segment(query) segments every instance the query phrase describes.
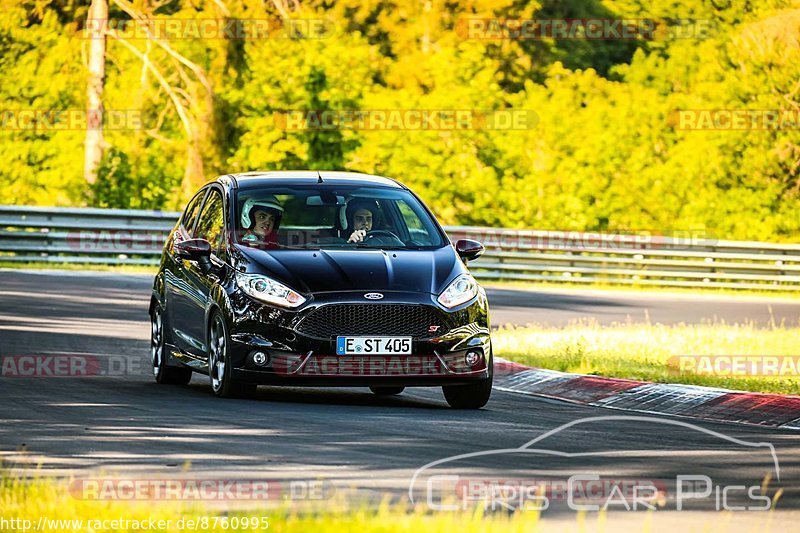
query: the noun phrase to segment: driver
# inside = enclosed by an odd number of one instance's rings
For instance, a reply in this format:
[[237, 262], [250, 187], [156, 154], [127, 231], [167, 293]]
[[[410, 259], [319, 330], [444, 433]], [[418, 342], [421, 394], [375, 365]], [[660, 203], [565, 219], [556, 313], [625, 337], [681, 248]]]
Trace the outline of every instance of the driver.
[[352, 243], [363, 242], [365, 237], [372, 229], [378, 214], [378, 206], [375, 201], [363, 200], [351, 200], [347, 206], [346, 214], [349, 226], [352, 230], [347, 242]]
[[269, 196], [261, 199], [248, 199], [242, 209], [241, 221], [242, 227], [246, 230], [242, 241], [247, 243], [274, 248], [279, 244], [277, 234], [284, 209], [275, 196]]

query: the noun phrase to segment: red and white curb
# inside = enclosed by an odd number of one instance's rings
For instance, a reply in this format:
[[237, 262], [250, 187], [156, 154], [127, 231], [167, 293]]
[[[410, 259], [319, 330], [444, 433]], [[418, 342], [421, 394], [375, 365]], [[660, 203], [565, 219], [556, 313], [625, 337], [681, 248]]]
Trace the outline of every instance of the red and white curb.
[[519, 393], [556, 399], [579, 404], [623, 410], [697, 418], [713, 421], [730, 422], [791, 429], [800, 429], [800, 396], [795, 396], [742, 392], [690, 385], [654, 383], [569, 373], [528, 367], [498, 358], [495, 362], [495, 377], [494, 388], [501, 391]]

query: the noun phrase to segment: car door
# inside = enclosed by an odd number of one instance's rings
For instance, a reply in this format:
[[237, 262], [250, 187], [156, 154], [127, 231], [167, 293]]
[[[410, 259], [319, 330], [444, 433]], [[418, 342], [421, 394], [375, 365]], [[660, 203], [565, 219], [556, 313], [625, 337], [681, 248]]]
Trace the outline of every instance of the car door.
[[[196, 261], [184, 261], [184, 269], [187, 285], [185, 296], [185, 304], [182, 310], [183, 315], [180, 320], [184, 344], [183, 350], [198, 361], [204, 363], [207, 356], [205, 313], [209, 303], [211, 287], [220, 281], [215, 272], [205, 272]], [[211, 262], [220, 264], [220, 256], [223, 255], [225, 224], [225, 213], [222, 191], [212, 186], [204, 202], [192, 238], [201, 238], [210, 242], [212, 250]]]
[[172, 234], [167, 244], [167, 266], [164, 271], [164, 276], [166, 299], [166, 316], [171, 332], [169, 336], [173, 344], [181, 350], [185, 350], [187, 345], [185, 329], [185, 318], [191, 297], [186, 266], [187, 261], [180, 258], [174, 249], [174, 243], [191, 239], [208, 189], [203, 187], [188, 204], [178, 224]]

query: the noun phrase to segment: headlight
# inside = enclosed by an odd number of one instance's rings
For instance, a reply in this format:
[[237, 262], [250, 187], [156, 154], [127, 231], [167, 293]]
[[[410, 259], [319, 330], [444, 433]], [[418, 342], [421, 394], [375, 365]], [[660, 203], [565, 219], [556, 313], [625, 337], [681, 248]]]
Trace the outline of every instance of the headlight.
[[468, 274], [462, 274], [452, 281], [449, 285], [438, 297], [438, 302], [447, 308], [451, 308], [466, 302], [475, 297], [478, 293], [478, 285], [474, 278]]
[[262, 275], [237, 273], [236, 278], [237, 285], [247, 294], [252, 297], [261, 301], [279, 306], [293, 308], [301, 305], [306, 301], [304, 297], [299, 294], [288, 287], [270, 278]]

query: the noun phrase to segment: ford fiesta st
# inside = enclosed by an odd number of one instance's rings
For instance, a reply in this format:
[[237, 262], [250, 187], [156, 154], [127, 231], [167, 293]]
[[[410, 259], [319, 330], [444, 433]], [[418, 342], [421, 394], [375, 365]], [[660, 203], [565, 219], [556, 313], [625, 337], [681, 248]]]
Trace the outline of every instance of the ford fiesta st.
[[166, 241], [150, 302], [152, 368], [157, 383], [187, 384], [194, 372], [208, 375], [213, 393], [222, 397], [252, 394], [258, 385], [363, 386], [380, 395], [400, 394], [408, 386], [442, 386], [447, 403], [456, 408], [480, 408], [487, 403], [492, 389], [493, 361], [486, 293], [468, 271], [466, 264], [485, 251], [479, 242], [460, 239], [454, 246], [429, 210], [410, 189], [392, 179], [353, 173], [304, 171], [251, 173], [223, 176], [203, 187], [188, 204]]

